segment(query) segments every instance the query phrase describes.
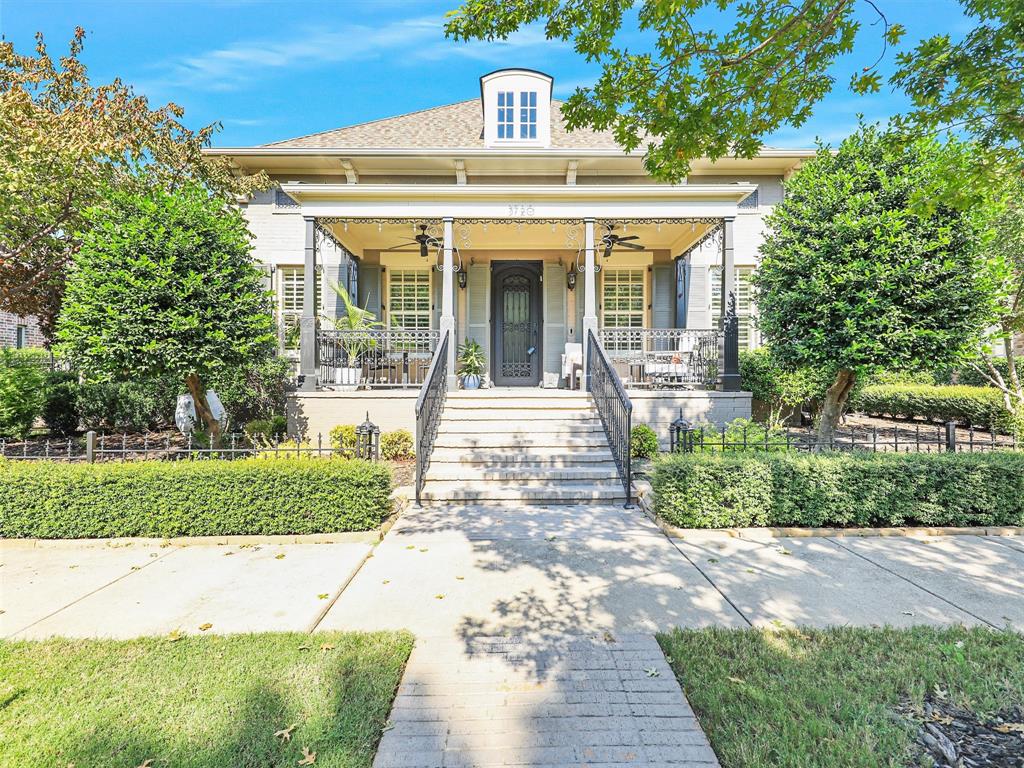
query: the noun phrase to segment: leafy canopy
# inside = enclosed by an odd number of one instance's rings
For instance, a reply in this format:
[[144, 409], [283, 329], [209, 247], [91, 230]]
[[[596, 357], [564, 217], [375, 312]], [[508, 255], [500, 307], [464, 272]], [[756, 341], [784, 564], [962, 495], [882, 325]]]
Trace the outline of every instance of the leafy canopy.
[[67, 355], [85, 375], [96, 380], [171, 376], [180, 380], [191, 372], [203, 377], [234, 367], [257, 364], [271, 356], [276, 348], [270, 301], [262, 285], [262, 276], [250, 259], [250, 237], [240, 211], [195, 184], [186, 184], [173, 193], [155, 189], [147, 193], [115, 192], [107, 205], [94, 207], [85, 213], [87, 230], [68, 276], [67, 289], [57, 324], [58, 353]]
[[194, 181], [221, 195], [245, 194], [269, 184], [265, 174], [237, 177], [224, 159], [205, 159], [200, 153], [220, 126], [216, 123], [192, 132], [182, 124], [183, 109], [174, 103], [152, 110], [146, 98], [118, 79], [107, 85], [93, 85], [80, 58], [86, 33], [77, 28], [67, 54], [54, 61], [41, 35], [37, 35], [34, 55], [18, 53], [11, 42], [0, 40], [0, 190], [4, 203], [0, 208], [0, 310], [38, 315], [48, 335], [60, 303], [66, 266], [81, 243], [86, 208], [99, 202], [106, 188], [138, 191], [149, 186], [172, 189]]
[[846, 139], [835, 154], [822, 148], [786, 185], [786, 196], [766, 219], [769, 232], [763, 245], [761, 266], [753, 278], [763, 334], [783, 364], [843, 369], [859, 373], [883, 367], [894, 371], [933, 368], [968, 354], [996, 315], [996, 285], [1003, 269], [1000, 262], [985, 257], [980, 241], [984, 230], [981, 214], [938, 203], [925, 210], [907, 204], [923, 182], [941, 171], [949, 157], [967, 150], [959, 144], [943, 146], [932, 140], [920, 140], [903, 149], [894, 148], [886, 135], [870, 126]]
[[[675, 182], [688, 174], [690, 160], [702, 157], [716, 159], [729, 154], [751, 158], [760, 150], [764, 137], [785, 125], [801, 126], [811, 114], [814, 105], [833, 89], [833, 77], [826, 71], [839, 56], [851, 52], [860, 23], [854, 18], [854, 0], [748, 2], [744, 0], [612, 0], [522, 0], [512, 3], [495, 3], [490, 0], [467, 0], [448, 19], [446, 33], [457, 40], [504, 39], [521, 26], [542, 20], [548, 39], [571, 40], [576, 52], [603, 68], [593, 87], [577, 88], [562, 109], [569, 130], [584, 126], [613, 131], [617, 141], [630, 152], [646, 142], [646, 166], [653, 175]], [[649, 50], [632, 51], [614, 38], [627, 25], [636, 7], [638, 28], [650, 41]], [[854, 85], [861, 89], [878, 88], [878, 77], [870, 67], [855, 76]], [[897, 44], [904, 30], [882, 18], [886, 44]]]

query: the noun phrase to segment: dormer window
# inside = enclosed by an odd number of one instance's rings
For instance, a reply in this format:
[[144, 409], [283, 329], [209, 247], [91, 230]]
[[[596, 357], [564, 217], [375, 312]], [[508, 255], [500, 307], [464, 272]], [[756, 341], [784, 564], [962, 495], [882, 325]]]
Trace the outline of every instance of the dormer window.
[[497, 125], [498, 139], [510, 139], [514, 138], [514, 93], [510, 91], [498, 91]]
[[522, 91], [520, 94], [520, 128], [519, 137], [522, 139], [536, 139], [537, 133], [537, 91]]

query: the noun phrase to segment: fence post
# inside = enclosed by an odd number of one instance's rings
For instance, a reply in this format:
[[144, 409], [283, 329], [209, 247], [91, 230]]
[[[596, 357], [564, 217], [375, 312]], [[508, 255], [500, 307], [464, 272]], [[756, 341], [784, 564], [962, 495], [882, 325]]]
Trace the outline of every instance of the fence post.
[[86, 443], [85, 441], [86, 460], [90, 465], [95, 462], [96, 436], [96, 432], [91, 430], [85, 434]]
[[956, 429], [957, 425], [955, 421], [948, 421], [945, 425], [946, 430], [945, 443], [945, 450], [948, 452], [956, 452]]

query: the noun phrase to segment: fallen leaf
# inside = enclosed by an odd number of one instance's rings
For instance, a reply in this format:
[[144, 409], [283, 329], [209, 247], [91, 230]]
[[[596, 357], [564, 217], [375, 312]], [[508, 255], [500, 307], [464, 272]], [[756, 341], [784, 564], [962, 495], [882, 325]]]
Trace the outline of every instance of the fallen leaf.
[[931, 722], [939, 723], [945, 725], [951, 725], [953, 722], [953, 718], [950, 716], [942, 716], [937, 714], [933, 714], [930, 719]]
[[333, 650], [335, 646], [329, 643], [325, 643], [320, 646], [320, 650], [323, 651], [328, 651]]
[[421, 548], [418, 550], [422, 553], [424, 553], [428, 551], [428, 548]]
[[550, 534], [545, 537], [547, 541], [551, 542], [555, 541], [556, 537], [556, 535], [552, 534]]
[[1024, 723], [1004, 723], [993, 727], [993, 729], [1001, 733], [1007, 734], [1010, 733], [1024, 733]]
[[77, 565], [69, 565], [69, 569], [75, 569], [79, 566]]
[[465, 577], [460, 575], [455, 576], [456, 580], [464, 580]]
[[179, 629], [174, 629], [169, 633], [167, 638], [169, 642], [176, 642], [184, 638], [184, 633]]
[[229, 551], [224, 553], [224, 556], [229, 556], [234, 554], [234, 552], [233, 551]]
[[390, 582], [390, 580], [389, 579], [385, 579], [381, 582], [385, 585], [389, 584]]
[[316, 752], [308, 750], [307, 746], [302, 748], [303, 759], [298, 761], [297, 765], [314, 765], [316, 758]]
[[442, 594], [437, 594], [436, 596], [435, 594], [435, 599], [442, 600], [440, 599], [444, 599], [444, 595]]
[[746, 681], [741, 678], [740, 678], [733, 676], [728, 677], [729, 682], [730, 681], [737, 684], [744, 684], [745, 682]]
[[291, 739], [291, 734], [293, 730], [297, 727], [297, 724], [292, 724], [286, 728], [279, 730], [274, 733], [274, 737], [281, 739], [282, 742], [289, 742]]
[[416, 549], [416, 546], [414, 545], [409, 545], [405, 547], [408, 550], [412, 550]]
[[318, 599], [323, 600], [328, 599], [329, 595], [328, 593], [321, 593], [319, 594], [318, 595]]
[[298, 646], [298, 651], [304, 651], [312, 649], [311, 648], [311, 646], [307, 644], [305, 644]]
[[605, 630], [603, 634], [603, 638], [605, 642], [610, 643], [615, 643], [616, 641], [614, 637], [610, 631]]
[[153, 762], [153, 758], [148, 758], [141, 763], [137, 768], [150, 768]]
[[660, 671], [657, 669], [652, 667], [644, 670], [648, 677], [660, 677]]
[[213, 624], [208, 622], [203, 624], [199, 625], [198, 629], [201, 631], [206, 631], [212, 628]]
[[751, 568], [745, 568], [746, 572], [749, 573], [753, 574], [756, 573], [755, 569]]
[[910, 611], [902, 611], [902, 614], [908, 616], [913, 616], [915, 615], [914, 612]]
[[714, 558], [708, 558], [708, 562], [712, 564], [718, 563], [719, 561], [718, 559]]
[[780, 553], [778, 554], [787, 555], [792, 555], [792, 552], [788, 550], [784, 547], [780, 547], [778, 551]]
[[275, 559], [279, 560], [285, 558], [285, 554], [284, 553], [280, 553], [275, 556]]

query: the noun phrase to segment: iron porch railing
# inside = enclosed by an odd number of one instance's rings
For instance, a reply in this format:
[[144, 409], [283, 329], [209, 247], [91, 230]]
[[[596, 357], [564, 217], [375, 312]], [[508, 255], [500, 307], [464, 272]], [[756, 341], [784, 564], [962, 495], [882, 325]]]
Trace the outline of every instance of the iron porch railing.
[[632, 403], [617, 373], [597, 336], [591, 329], [588, 333], [587, 364], [586, 376], [589, 383], [589, 390], [594, 401], [624, 488], [627, 507], [631, 506], [631, 450], [630, 441], [632, 422]]
[[719, 343], [723, 332], [712, 329], [625, 328], [604, 328], [599, 330], [599, 339], [610, 361], [624, 371], [626, 388], [673, 388], [714, 387], [719, 376]]
[[417, 506], [421, 504], [421, 495], [440, 421], [447, 393], [447, 361], [451, 334], [447, 331], [435, 351], [415, 405], [416, 429], [415, 460], [415, 497]]
[[428, 330], [373, 329], [369, 330], [318, 330], [318, 358], [320, 383], [325, 386], [361, 386], [369, 388], [386, 387], [417, 387], [424, 383], [440, 336], [440, 331]]

